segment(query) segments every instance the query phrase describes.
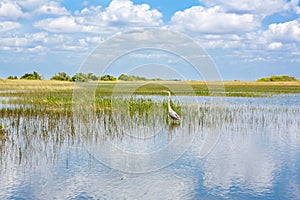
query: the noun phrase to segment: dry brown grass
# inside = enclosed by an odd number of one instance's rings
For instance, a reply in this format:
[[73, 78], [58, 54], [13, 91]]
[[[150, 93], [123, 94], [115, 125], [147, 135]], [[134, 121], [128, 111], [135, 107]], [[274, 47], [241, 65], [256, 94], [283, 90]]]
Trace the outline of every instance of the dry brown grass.
[[48, 80], [3, 80], [1, 81], [0, 82], [0, 90], [14, 90], [18, 91], [23, 90], [64, 90], [73, 89], [74, 85], [74, 83], [72, 82], [56, 81]]

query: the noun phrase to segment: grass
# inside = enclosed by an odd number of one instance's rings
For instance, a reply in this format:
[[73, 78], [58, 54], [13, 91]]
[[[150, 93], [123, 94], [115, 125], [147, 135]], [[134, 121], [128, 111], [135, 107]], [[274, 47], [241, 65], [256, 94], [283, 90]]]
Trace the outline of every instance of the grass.
[[283, 94], [293, 94], [300, 93], [300, 82], [224, 82], [225, 90], [227, 92], [226, 96], [243, 96], [248, 97], [257, 96], [266, 97], [274, 95]]
[[[200, 95], [204, 96], [215, 95], [238, 96], [243, 97], [263, 97], [281, 94], [289, 94], [300, 93], [300, 82], [270, 82], [266, 83], [262, 82], [226, 82], [222, 83], [216, 82], [197, 82], [161, 81], [139, 82], [130, 82], [114, 81], [112, 82], [99, 82], [98, 86], [96, 82], [86, 83], [75, 87], [86, 86], [79, 93], [79, 99], [84, 96], [85, 91], [91, 90], [94, 93], [88, 93], [94, 95], [92, 99], [88, 96], [87, 100], [93, 101], [91, 104], [87, 103], [83, 97], [84, 102], [79, 102], [80, 106], [90, 105], [97, 113], [108, 112], [112, 112], [116, 105], [125, 110], [131, 116], [146, 114], [163, 107], [167, 114], [167, 104], [165, 96], [167, 95], [161, 91], [167, 89], [172, 91], [173, 95]], [[73, 111], [73, 102], [77, 103], [73, 97], [73, 92], [75, 83], [58, 81], [39, 81], [17, 80], [2, 80], [0, 83], [0, 96], [9, 97], [15, 97], [2, 102], [12, 105], [17, 105], [18, 109], [15, 107], [10, 110], [4, 109], [0, 112], [20, 112], [25, 114], [32, 115], [39, 113], [44, 113], [50, 117], [60, 115], [71, 116]], [[150, 99], [139, 98], [134, 95], [161, 95], [164, 102], [156, 102]], [[172, 102], [172, 106], [181, 116], [182, 110], [181, 105]], [[126, 99], [123, 95], [127, 95]], [[134, 98], [127, 98], [131, 96]]]
[[[281, 94], [291, 94], [300, 93], [300, 82], [226, 82], [222, 83], [218, 82], [172, 81], [128, 82], [117, 81], [108, 82], [99, 82], [99, 85], [95, 82], [85, 83], [85, 87], [96, 88], [95, 95], [97, 98], [114, 95], [165, 95], [160, 91], [168, 89], [176, 95], [195, 95], [202, 96], [221, 95], [247, 97], [266, 97]], [[21, 101], [20, 99], [34, 103], [41, 102], [57, 104], [71, 103], [75, 83], [58, 81], [39, 81], [17, 80], [2, 80], [0, 83], [0, 96], [10, 96], [21, 97], [17, 101]]]
[[0, 124], [0, 141], [4, 140], [6, 130], [5, 132], [5, 130], [2, 124]]
[[[55, 81], [49, 81], [1, 80], [0, 85], [0, 96], [15, 97], [17, 98], [8, 98], [9, 107], [0, 107], [0, 161], [15, 156], [19, 158], [20, 162], [30, 158], [41, 152], [42, 158], [49, 156], [43, 154], [48, 148], [50, 152], [55, 152], [64, 144], [78, 144], [83, 141], [105, 140], [101, 137], [113, 138], [117, 137], [121, 140], [126, 132], [140, 134], [145, 134], [145, 139], [162, 127], [167, 127], [171, 130], [169, 118], [167, 114], [167, 107], [166, 94], [160, 91], [168, 88], [176, 95], [193, 95], [194, 91], [198, 95], [205, 95], [224, 94], [221, 85], [225, 88], [226, 95], [233, 96], [266, 96], [291, 93], [300, 93], [300, 84], [295, 82], [274, 83], [242, 82], [207, 83], [201, 82], [100, 82], [96, 90], [95, 97], [92, 107], [95, 112], [91, 113], [83, 107], [82, 112], [76, 113], [73, 108], [73, 93], [74, 83]], [[184, 133], [192, 133], [197, 130], [204, 134], [211, 126], [219, 130], [241, 133], [251, 133], [251, 129], [256, 130], [258, 125], [264, 128], [269, 128], [271, 123], [279, 133], [292, 128], [299, 129], [299, 108], [288, 108], [259, 107], [248, 105], [236, 105], [232, 107], [222, 107], [205, 103], [199, 106], [183, 106], [176, 102], [172, 102], [172, 107], [182, 118], [181, 127]], [[164, 95], [163, 100], [157, 102], [153, 100], [136, 96], [130, 94], [149, 95]], [[83, 84], [92, 89], [97, 87], [96, 83]], [[111, 99], [111, 94], [124, 95], [129, 95], [129, 97], [119, 96]], [[90, 105], [84, 101], [79, 106]], [[119, 108], [122, 112], [113, 112]], [[94, 135], [90, 132], [99, 134]]]

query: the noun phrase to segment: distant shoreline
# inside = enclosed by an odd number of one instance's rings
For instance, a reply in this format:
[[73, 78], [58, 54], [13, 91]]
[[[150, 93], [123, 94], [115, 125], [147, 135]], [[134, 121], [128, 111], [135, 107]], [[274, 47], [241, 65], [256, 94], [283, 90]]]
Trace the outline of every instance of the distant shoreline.
[[24, 93], [25, 91], [29, 91], [33, 93], [43, 92], [43, 90], [54, 91], [58, 92], [62, 91], [66, 91], [71, 94], [75, 85], [81, 85], [97, 87], [96, 94], [108, 96], [113, 94], [128, 95], [161, 95], [161, 90], [169, 89], [174, 95], [199, 96], [225, 96], [248, 97], [268, 97], [281, 94], [300, 94], [300, 82], [253, 82], [231, 81], [218, 82], [210, 81], [206, 82], [202, 81], [96, 81], [80, 83], [77, 83], [65, 81], [43, 80], [0, 80], [0, 86], [1, 96], [10, 95], [5, 93], [5, 91], [16, 91], [16, 93]]

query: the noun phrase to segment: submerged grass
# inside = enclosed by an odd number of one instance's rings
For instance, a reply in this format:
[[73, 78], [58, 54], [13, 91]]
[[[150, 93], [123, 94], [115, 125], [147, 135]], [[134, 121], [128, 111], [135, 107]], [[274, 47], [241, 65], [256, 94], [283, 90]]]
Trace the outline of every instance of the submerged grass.
[[[153, 132], [157, 133], [161, 127], [167, 128], [170, 135], [178, 130], [184, 130], [179, 134], [198, 134], [201, 138], [204, 133], [208, 133], [216, 131], [223, 133], [235, 133], [250, 134], [254, 132], [261, 133], [274, 133], [278, 134], [290, 131], [298, 131], [300, 127], [300, 122], [299, 118], [300, 108], [279, 107], [269, 106], [239, 105], [223, 106], [207, 102], [194, 106], [189, 106], [181, 105], [177, 102], [171, 102], [173, 107], [182, 117], [181, 123], [173, 125], [167, 115], [167, 101], [165, 97], [163, 101], [157, 101], [141, 98], [134, 96], [128, 98], [122, 97], [113, 98], [106, 96], [96, 96], [93, 106], [93, 113], [83, 112], [74, 113], [71, 96], [67, 93], [59, 96], [59, 92], [51, 92], [45, 97], [41, 95], [21, 97], [15, 101], [19, 102], [16, 107], [10, 107], [0, 108], [0, 153], [0, 163], [10, 159], [17, 164], [28, 163], [34, 165], [45, 158], [52, 162], [57, 158], [61, 149], [64, 145], [73, 146], [79, 145], [83, 140], [87, 144], [92, 144], [99, 145], [98, 141], [104, 142], [107, 140], [125, 140], [131, 141], [127, 133], [134, 134], [130, 136], [141, 138], [149, 138]], [[84, 101], [80, 106], [87, 105]], [[153, 136], [153, 140], [160, 140]], [[5, 123], [9, 128], [3, 127]]]
[[6, 131], [2, 124], [0, 124], [0, 141], [3, 141], [4, 140]]
[[[0, 96], [7, 97], [0, 104], [0, 143], [0, 164], [12, 158], [15, 163], [20, 164], [28, 162], [34, 165], [39, 161], [46, 158], [51, 162], [58, 157], [60, 149], [63, 145], [75, 146], [84, 141], [90, 141], [95, 142], [115, 139], [126, 140], [126, 133], [140, 134], [137, 138], [147, 138], [154, 132], [158, 132], [161, 127], [168, 127], [168, 132], [176, 131], [178, 127], [183, 128], [187, 134], [199, 131], [200, 135], [210, 129], [226, 132], [241, 132], [246, 133], [250, 130], [271, 132], [273, 130], [280, 132], [287, 130], [299, 130], [300, 126], [299, 117], [300, 110], [296, 107], [294, 110], [282, 108], [260, 108], [248, 106], [218, 107], [209, 103], [195, 106], [182, 105], [178, 102], [171, 101], [172, 107], [182, 118], [182, 122], [174, 125], [170, 121], [167, 110], [167, 96], [161, 90], [170, 90], [175, 95], [224, 95], [221, 85], [225, 88], [226, 96], [264, 96], [289, 93], [300, 93], [300, 83], [235, 83], [227, 82], [223, 83], [185, 82], [115, 82], [86, 83], [82, 93], [78, 93], [79, 101], [74, 101], [73, 91], [74, 83], [54, 81], [1, 81], [0, 86]], [[90, 89], [97, 88], [92, 97], [92, 102], [85, 101], [85, 89]], [[137, 96], [140, 95], [162, 95], [162, 102]], [[76, 105], [80, 111], [76, 113]]]

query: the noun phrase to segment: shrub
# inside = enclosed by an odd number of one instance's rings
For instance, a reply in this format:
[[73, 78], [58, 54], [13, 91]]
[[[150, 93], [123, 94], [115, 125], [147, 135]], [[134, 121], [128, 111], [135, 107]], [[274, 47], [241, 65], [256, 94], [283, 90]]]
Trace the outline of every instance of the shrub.
[[273, 82], [288, 81], [300, 81], [295, 77], [293, 77], [285, 75], [280, 75], [282, 76], [274, 76], [261, 78], [256, 81], [261, 82]]
[[80, 82], [87, 82], [88, 80], [87, 75], [86, 75], [82, 73], [79, 73], [75, 74], [72, 78], [73, 81]]
[[43, 77], [36, 72], [32, 72], [34, 73], [27, 73], [20, 77], [22, 78], [19, 79], [34, 80], [41, 80], [42, 78]]
[[111, 75], [103, 75], [105, 76], [101, 76], [100, 79], [100, 80], [105, 81], [115, 81], [118, 79]]
[[128, 81], [144, 81], [149, 80], [144, 77], [135, 76], [133, 75], [129, 75], [121, 74], [118, 78], [119, 80]]
[[50, 80], [54, 80], [67, 81], [72, 81], [72, 78], [64, 72], [59, 72], [59, 73], [51, 77]]
[[16, 76], [8, 76], [7, 79], [14, 80], [19, 78]]

